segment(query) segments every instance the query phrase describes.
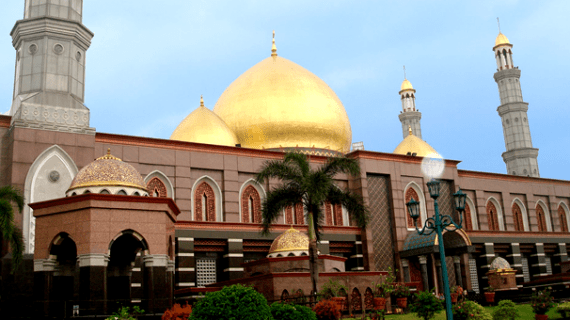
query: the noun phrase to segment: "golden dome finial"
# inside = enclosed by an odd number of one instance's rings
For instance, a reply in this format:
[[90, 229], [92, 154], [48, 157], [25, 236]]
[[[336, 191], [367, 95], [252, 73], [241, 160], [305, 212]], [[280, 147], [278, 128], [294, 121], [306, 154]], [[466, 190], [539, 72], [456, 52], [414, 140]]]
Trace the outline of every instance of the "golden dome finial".
[[107, 151], [107, 155], [110, 156], [111, 155], [110, 150], [110, 148], [108, 148]]
[[200, 102], [200, 107], [204, 107], [204, 104], [203, 95], [201, 95]]
[[409, 128], [409, 135], [413, 135], [412, 129], [410, 125], [408, 126]]
[[277, 55], [277, 51], [275, 43], [275, 32], [273, 29], [272, 49], [270, 50], [272, 51], [271, 55], [272, 57], [276, 57]]

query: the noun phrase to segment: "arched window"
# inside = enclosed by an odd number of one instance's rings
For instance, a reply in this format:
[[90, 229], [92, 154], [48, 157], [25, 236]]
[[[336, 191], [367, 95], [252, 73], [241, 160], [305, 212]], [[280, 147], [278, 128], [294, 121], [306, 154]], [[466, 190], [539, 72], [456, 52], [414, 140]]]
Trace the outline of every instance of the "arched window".
[[464, 226], [465, 230], [474, 230], [473, 226], [472, 217], [470, 206], [466, 201], [465, 207], [464, 218]]
[[545, 232], [547, 231], [547, 225], [545, 213], [543, 207], [539, 204], [537, 204], [536, 209], [537, 223], [538, 227], [538, 231]]
[[513, 217], [515, 230], [518, 231], [524, 231], [523, 215], [521, 209], [517, 203], [513, 203], [512, 210]]
[[119, 195], [127, 195], [126, 191], [121, 189], [122, 190], [120, 190], [116, 193]]
[[166, 186], [158, 177], [154, 177], [148, 181], [147, 185], [147, 189], [149, 193], [152, 197], [168, 197]]
[[195, 192], [194, 203], [194, 221], [216, 221], [216, 201], [214, 191], [208, 183], [204, 181], [198, 185]]
[[341, 204], [333, 204], [326, 200], [325, 205], [325, 220], [326, 225], [337, 226], [344, 226], [343, 209]]
[[406, 217], [406, 224], [408, 229], [413, 229], [415, 228], [413, 219], [410, 216], [408, 212], [405, 204], [409, 202], [413, 198], [420, 203], [420, 217], [417, 222], [417, 226], [421, 226], [427, 217], [426, 212], [426, 201], [424, 196], [419, 185], [414, 182], [410, 182], [405, 188], [404, 199], [404, 213]]
[[488, 201], [486, 208], [488, 220], [489, 230], [500, 230], [499, 224], [498, 213], [497, 209], [495, 205], [492, 201]]
[[569, 220], [568, 218], [567, 211], [563, 203], [560, 203], [558, 207], [558, 213], [560, 221], [561, 231], [564, 232], [569, 232], [569, 228], [568, 224]]
[[261, 198], [259, 193], [255, 187], [250, 184], [243, 190], [241, 198], [241, 204], [242, 222], [248, 223], [249, 222], [258, 223], [262, 223], [261, 206]]

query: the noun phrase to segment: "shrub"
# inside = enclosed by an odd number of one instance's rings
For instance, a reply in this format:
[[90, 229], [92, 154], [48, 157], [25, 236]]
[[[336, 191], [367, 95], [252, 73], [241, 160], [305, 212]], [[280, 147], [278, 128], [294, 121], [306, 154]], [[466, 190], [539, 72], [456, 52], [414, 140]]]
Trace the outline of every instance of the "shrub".
[[566, 317], [570, 316], [570, 302], [564, 302], [566, 303], [562, 303], [557, 306], [556, 311], [560, 314], [562, 318], [566, 318]]
[[411, 307], [411, 311], [417, 314], [417, 316], [425, 320], [428, 320], [434, 318], [436, 313], [444, 309], [441, 300], [437, 298], [434, 294], [428, 291], [423, 291], [415, 294], [415, 300]]
[[235, 320], [271, 320], [272, 318], [270, 309], [265, 298], [259, 293], [252, 288], [238, 284], [225, 287], [220, 291], [207, 293], [204, 298], [199, 301], [193, 309], [190, 320], [230, 319]]
[[463, 320], [467, 319], [472, 320], [492, 320], [492, 316], [479, 304], [473, 301], [466, 300], [456, 304], [453, 308], [453, 319], [458, 320]]
[[533, 294], [531, 301], [531, 306], [535, 314], [544, 315], [548, 310], [554, 306], [553, 298], [550, 294], [550, 290], [544, 290]]
[[271, 313], [274, 319], [277, 320], [317, 320], [317, 317], [314, 311], [309, 308], [304, 306], [276, 302], [271, 305]]
[[347, 291], [347, 287], [342, 284], [338, 281], [331, 278], [329, 278], [329, 281], [323, 285], [321, 290], [318, 294], [325, 297], [325, 298], [336, 297], [340, 297], [342, 292], [346, 292]]
[[192, 309], [190, 305], [186, 304], [183, 306], [179, 305], [181, 304], [175, 303], [171, 309], [167, 309], [163, 315], [161, 319], [162, 320], [187, 320], [192, 311]]
[[393, 295], [397, 298], [401, 298], [408, 297], [410, 294], [410, 290], [408, 286], [407, 286], [403, 283], [396, 283], [394, 286]]
[[514, 320], [518, 318], [518, 312], [516, 309], [515, 303], [514, 303], [510, 300], [503, 300], [498, 303], [498, 307], [494, 310], [493, 315], [493, 320]]
[[145, 312], [145, 311], [141, 309], [137, 306], [132, 307], [132, 311], [130, 307], [121, 307], [117, 312], [113, 313], [110, 317], [106, 318], [106, 320], [136, 320], [136, 316], [141, 314]]
[[316, 314], [318, 320], [336, 320], [340, 319], [341, 314], [340, 310], [335, 303], [329, 300], [322, 300], [312, 309]]

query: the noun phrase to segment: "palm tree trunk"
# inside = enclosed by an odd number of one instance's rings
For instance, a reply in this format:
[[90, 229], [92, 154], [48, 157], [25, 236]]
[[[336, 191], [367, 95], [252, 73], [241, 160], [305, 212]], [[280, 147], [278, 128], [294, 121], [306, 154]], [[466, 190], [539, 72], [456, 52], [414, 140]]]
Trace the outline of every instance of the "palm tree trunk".
[[310, 212], [308, 215], [308, 225], [309, 247], [309, 257], [310, 273], [313, 293], [315, 297], [318, 292], [318, 275], [319, 277], [318, 268], [318, 263], [317, 265], [318, 257], [318, 253], [316, 233], [314, 227], [314, 221], [313, 214]]

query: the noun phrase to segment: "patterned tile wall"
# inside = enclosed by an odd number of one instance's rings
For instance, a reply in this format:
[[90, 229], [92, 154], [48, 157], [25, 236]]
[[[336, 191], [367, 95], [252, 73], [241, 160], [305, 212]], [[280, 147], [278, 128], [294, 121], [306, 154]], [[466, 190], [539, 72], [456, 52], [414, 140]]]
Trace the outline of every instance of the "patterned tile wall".
[[453, 218], [456, 223], [459, 223], [459, 218], [455, 209], [454, 201], [453, 196], [453, 190], [451, 181], [440, 180], [440, 195], [438, 199], [439, 209], [441, 215], [449, 215]]
[[390, 267], [394, 267], [394, 245], [392, 240], [394, 229], [394, 225], [392, 218], [391, 209], [389, 203], [390, 196], [389, 191], [389, 177], [378, 175], [367, 175], [370, 212], [371, 213], [369, 227], [372, 233], [374, 254], [373, 261], [376, 270], [386, 270]]

